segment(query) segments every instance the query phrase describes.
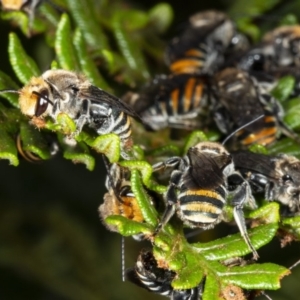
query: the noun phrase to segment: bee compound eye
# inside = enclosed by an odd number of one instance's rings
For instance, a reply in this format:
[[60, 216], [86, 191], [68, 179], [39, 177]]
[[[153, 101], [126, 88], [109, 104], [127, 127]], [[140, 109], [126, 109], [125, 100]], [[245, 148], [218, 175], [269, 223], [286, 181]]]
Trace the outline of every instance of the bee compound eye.
[[288, 182], [292, 182], [293, 181], [291, 176], [287, 174], [286, 174], [282, 176], [282, 180], [286, 183]]
[[48, 93], [47, 91], [37, 92], [34, 91], [33, 94], [38, 95], [37, 100], [38, 98], [35, 111], [35, 116], [38, 117], [44, 113], [47, 110], [49, 102], [51, 105], [52, 103], [48, 98]]

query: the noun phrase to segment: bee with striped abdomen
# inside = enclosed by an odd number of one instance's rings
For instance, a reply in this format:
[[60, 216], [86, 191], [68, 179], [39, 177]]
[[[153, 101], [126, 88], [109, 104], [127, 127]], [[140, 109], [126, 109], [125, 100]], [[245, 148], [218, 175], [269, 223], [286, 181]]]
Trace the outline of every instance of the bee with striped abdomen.
[[224, 59], [227, 51], [231, 54], [236, 51], [248, 48], [248, 43], [245, 37], [237, 32], [234, 24], [224, 13], [216, 11], [210, 10], [208, 11], [200, 12], [190, 17], [188, 26], [182, 34], [172, 40], [167, 47], [165, 55], [167, 64], [172, 72], [176, 74], [180, 73], [199, 74], [210, 74], [215, 71], [224, 63]]
[[154, 171], [169, 167], [175, 168], [171, 174], [169, 185], [165, 196], [167, 205], [166, 209], [156, 230], [156, 235], [176, 212], [185, 225], [191, 228], [199, 227], [205, 229], [213, 228], [217, 224], [222, 221], [224, 217], [223, 212], [229, 195], [232, 195], [231, 205], [233, 206], [233, 211], [234, 217], [243, 238], [252, 252], [255, 259], [259, 257], [251, 243], [246, 229], [243, 211], [243, 207], [246, 203], [255, 208], [256, 204], [251, 192], [249, 184], [235, 169], [231, 156], [224, 147], [220, 144], [212, 142], [202, 142], [189, 149], [185, 157], [174, 157], [170, 158], [164, 162], [160, 162], [153, 166]]
[[293, 214], [300, 212], [300, 161], [295, 157], [284, 154], [273, 156], [250, 152], [251, 151], [238, 151], [232, 153], [233, 160], [236, 168], [250, 184], [252, 189], [253, 193], [260, 193], [264, 194], [265, 199], [269, 201], [276, 201], [288, 208], [289, 212]]
[[143, 250], [140, 254], [134, 267], [126, 271], [126, 276], [128, 280], [137, 285], [148, 290], [148, 291], [168, 297], [174, 300], [201, 300], [203, 291], [203, 281], [196, 287], [191, 289], [181, 290], [177, 290], [172, 287], [171, 282], [176, 277], [176, 273], [170, 270], [158, 267], [157, 261], [155, 259], [152, 252]]
[[[200, 76], [184, 74], [179, 75], [161, 76], [158, 77], [139, 94], [133, 97], [132, 106], [135, 111], [139, 114], [147, 128], [154, 130], [158, 130], [169, 127], [189, 130], [194, 129], [199, 127], [205, 118], [204, 113], [207, 106], [209, 94], [208, 87], [208, 79], [204, 76]], [[199, 118], [199, 115], [203, 116], [203, 118]]]
[[243, 145], [248, 146], [254, 143], [265, 145], [270, 144], [275, 141], [280, 132], [296, 140], [299, 140], [297, 135], [284, 124], [282, 120], [284, 114], [283, 110], [278, 102], [275, 98], [271, 96], [270, 91], [275, 83], [265, 81], [261, 78], [257, 80], [244, 71], [233, 68], [226, 68], [215, 75], [214, 80], [214, 118], [219, 130], [226, 134], [230, 133], [234, 130], [243, 126], [259, 116], [264, 115], [263, 118], [237, 132], [237, 137]]
[[45, 123], [44, 117], [50, 116], [55, 122], [59, 113], [64, 113], [74, 120], [77, 129], [75, 134], [81, 133], [83, 126], [87, 125], [92, 128], [100, 135], [111, 133], [117, 134], [120, 138], [124, 149], [130, 148], [132, 144], [130, 116], [138, 118], [134, 111], [130, 108], [118, 98], [93, 85], [81, 74], [65, 70], [49, 70], [42, 74], [41, 77], [34, 77], [19, 91], [5, 90], [1, 92], [13, 92], [19, 94], [19, 102], [22, 113], [32, 118], [32, 123], [38, 127], [43, 127]]
[[300, 25], [294, 25], [292, 26], [285, 26], [279, 27], [266, 34], [263, 38], [261, 43], [248, 51], [238, 60], [238, 67], [248, 71], [263, 71], [268, 72], [276, 70], [283, 67], [300, 67]]

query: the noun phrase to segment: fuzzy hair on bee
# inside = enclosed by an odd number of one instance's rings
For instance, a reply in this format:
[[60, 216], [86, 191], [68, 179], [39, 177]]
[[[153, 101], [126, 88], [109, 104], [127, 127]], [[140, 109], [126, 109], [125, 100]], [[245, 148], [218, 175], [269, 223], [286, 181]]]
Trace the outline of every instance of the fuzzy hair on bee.
[[274, 156], [255, 153], [248, 151], [237, 151], [231, 153], [237, 170], [239, 170], [245, 179], [250, 183], [253, 193], [260, 193], [264, 194], [265, 199], [269, 201], [277, 201], [284, 207], [288, 209], [288, 214], [300, 214], [300, 161], [296, 157], [284, 154]]
[[108, 216], [115, 215], [120, 215], [134, 221], [139, 222], [143, 222], [144, 220], [143, 215], [134, 195], [132, 191], [131, 192], [130, 174], [129, 170], [120, 166], [117, 164], [111, 164], [108, 170], [109, 174], [106, 179], [106, 187], [108, 191], [104, 196], [104, 203], [99, 206], [99, 213], [104, 225], [111, 231], [118, 232], [117, 228], [115, 226], [109, 225], [104, 221]]
[[189, 289], [185, 289], [178, 290], [173, 288], [171, 284], [172, 280], [175, 278], [176, 274], [175, 272], [170, 270], [159, 267], [156, 261], [152, 252], [147, 250], [143, 250], [138, 257], [137, 261], [134, 267], [126, 270], [126, 279], [131, 282], [151, 292], [164, 296], [168, 297], [173, 300], [201, 300], [204, 286], [202, 281], [197, 287]]
[[77, 129], [75, 134], [80, 133], [83, 127], [86, 125], [92, 128], [100, 135], [111, 133], [117, 134], [120, 138], [124, 149], [130, 148], [132, 144], [131, 133], [131, 124], [129, 116], [139, 119], [138, 115], [129, 107], [118, 98], [91, 84], [83, 74], [65, 70], [48, 70], [39, 77], [34, 77], [19, 91], [13, 91], [9, 90], [1, 92], [17, 92], [19, 95], [19, 100], [20, 108], [23, 114], [31, 118], [34, 125], [38, 127], [43, 127], [45, 123], [44, 118], [50, 116], [55, 122], [59, 113], [64, 113], [74, 120]]
[[258, 254], [252, 245], [248, 235], [244, 219], [243, 208], [246, 204], [252, 208], [256, 208], [256, 202], [252, 195], [250, 185], [235, 168], [232, 158], [228, 151], [220, 144], [213, 142], [200, 142], [195, 146], [190, 148], [185, 157], [172, 157], [163, 162], [159, 162], [152, 167], [154, 171], [166, 168], [173, 168], [170, 178], [169, 186], [165, 195], [167, 206], [154, 234], [157, 234], [176, 212], [185, 225], [191, 228], [198, 228], [209, 229], [224, 220], [224, 207], [227, 203], [228, 195], [233, 196], [230, 205], [233, 205], [234, 218], [244, 240], [253, 254], [254, 259], [258, 259]]
[[243, 146], [248, 146], [255, 143], [263, 145], [268, 145], [274, 142], [281, 132], [286, 135], [299, 142], [298, 136], [290, 129], [286, 126], [282, 120], [284, 113], [283, 109], [275, 98], [271, 96], [270, 91], [276, 84], [271, 81], [269, 77], [257, 79], [246, 72], [235, 68], [227, 68], [217, 73], [214, 77], [213, 100], [214, 120], [220, 131], [227, 134], [238, 128], [243, 126], [259, 116], [263, 115], [264, 117], [256, 122], [237, 132], [236, 136]]

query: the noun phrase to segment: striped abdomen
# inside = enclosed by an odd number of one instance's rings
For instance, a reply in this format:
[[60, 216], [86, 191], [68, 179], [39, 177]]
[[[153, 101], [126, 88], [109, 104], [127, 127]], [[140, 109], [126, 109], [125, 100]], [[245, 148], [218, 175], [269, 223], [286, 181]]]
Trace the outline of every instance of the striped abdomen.
[[195, 77], [189, 77], [184, 84], [178, 87], [173, 89], [165, 98], [160, 98], [159, 101], [155, 101], [155, 105], [148, 110], [144, 115], [148, 114], [153, 116], [157, 116], [161, 115], [167, 118], [170, 116], [179, 116], [188, 114], [199, 109], [201, 105], [201, 101], [206, 91], [205, 85], [203, 81], [199, 78]]
[[205, 62], [207, 55], [205, 49], [189, 49], [188, 51], [184, 52], [184, 54], [179, 58], [174, 61], [170, 64], [170, 69], [172, 73], [177, 74], [187, 73], [190, 74], [199, 74], [204, 67], [205, 66]]
[[260, 144], [265, 146], [275, 141], [278, 130], [276, 117], [269, 112], [266, 112], [264, 117], [262, 121], [262, 127], [252, 132], [246, 131], [248, 130], [243, 130], [239, 131], [237, 135], [243, 145], [248, 146], [255, 143]]
[[226, 195], [226, 188], [222, 185], [213, 190], [207, 190], [203, 189], [195, 190], [187, 190], [179, 194], [178, 201], [179, 199], [180, 205], [178, 211], [180, 217], [185, 223], [191, 227], [209, 227], [218, 222], [219, 222], [225, 203]]

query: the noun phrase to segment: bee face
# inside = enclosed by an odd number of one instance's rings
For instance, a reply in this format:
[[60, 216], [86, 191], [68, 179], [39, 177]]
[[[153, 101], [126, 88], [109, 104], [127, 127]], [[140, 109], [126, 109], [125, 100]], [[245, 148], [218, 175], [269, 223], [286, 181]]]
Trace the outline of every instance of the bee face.
[[232, 155], [236, 168], [241, 172], [245, 179], [249, 181], [253, 192], [262, 193], [265, 195], [265, 199], [269, 201], [276, 201], [283, 205], [283, 207], [288, 208], [291, 213], [300, 212], [300, 161], [295, 157], [286, 155], [272, 156], [249, 152], [250, 151], [238, 151], [231, 154]]
[[271, 190], [269, 194], [273, 199], [277, 200], [284, 205], [288, 206], [291, 212], [300, 211], [300, 162], [296, 157], [286, 155], [282, 155], [274, 160], [275, 171], [278, 181], [270, 185]]
[[275, 71], [279, 68], [290, 67], [296, 67], [300, 65], [300, 25], [295, 25], [293, 26], [282, 26], [266, 34], [263, 38], [261, 44], [251, 49], [242, 56], [238, 64], [240, 68], [250, 71], [265, 71], [269, 72]]

